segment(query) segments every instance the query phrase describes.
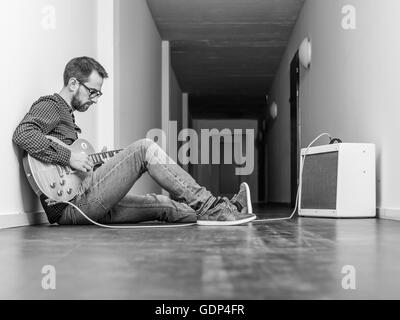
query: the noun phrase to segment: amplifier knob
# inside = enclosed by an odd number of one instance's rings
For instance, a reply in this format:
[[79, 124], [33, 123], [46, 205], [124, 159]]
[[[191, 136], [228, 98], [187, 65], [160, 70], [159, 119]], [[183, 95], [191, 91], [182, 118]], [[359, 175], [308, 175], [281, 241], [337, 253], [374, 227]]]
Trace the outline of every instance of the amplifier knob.
[[58, 190], [57, 192], [58, 196], [62, 196], [63, 192], [62, 190]]

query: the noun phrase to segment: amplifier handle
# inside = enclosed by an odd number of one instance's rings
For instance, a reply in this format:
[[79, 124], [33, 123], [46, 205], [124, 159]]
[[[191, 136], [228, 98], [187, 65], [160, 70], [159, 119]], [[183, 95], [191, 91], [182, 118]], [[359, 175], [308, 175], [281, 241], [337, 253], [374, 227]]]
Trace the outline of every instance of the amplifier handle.
[[340, 143], [342, 143], [342, 140], [338, 138], [333, 138], [331, 139], [329, 144], [334, 144], [335, 142]]

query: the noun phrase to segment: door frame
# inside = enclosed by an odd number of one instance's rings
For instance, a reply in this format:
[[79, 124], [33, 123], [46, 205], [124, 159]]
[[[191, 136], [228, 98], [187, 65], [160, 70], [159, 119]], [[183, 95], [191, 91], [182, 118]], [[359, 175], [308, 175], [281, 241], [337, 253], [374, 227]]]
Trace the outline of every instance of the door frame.
[[299, 101], [300, 79], [300, 71], [299, 52], [297, 51], [291, 61], [290, 66], [290, 117], [291, 157], [290, 155], [291, 161], [290, 167], [291, 171], [291, 206], [295, 207], [297, 193], [299, 182], [299, 173], [300, 147], [301, 143], [300, 138], [300, 118]]

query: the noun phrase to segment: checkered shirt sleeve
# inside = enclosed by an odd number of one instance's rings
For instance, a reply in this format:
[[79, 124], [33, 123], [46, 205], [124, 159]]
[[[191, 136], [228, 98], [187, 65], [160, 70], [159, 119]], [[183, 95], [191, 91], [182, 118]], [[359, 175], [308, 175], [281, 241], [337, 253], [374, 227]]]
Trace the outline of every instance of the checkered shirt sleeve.
[[[64, 166], [68, 166], [71, 154], [70, 150], [52, 141], [45, 136], [50, 134], [57, 137], [53, 131], [59, 126], [62, 121], [62, 113], [56, 100], [52, 98], [41, 99], [34, 103], [29, 111], [15, 130], [13, 137], [14, 143], [27, 152], [33, 157], [44, 162], [51, 163], [55, 163]], [[62, 138], [61, 136], [57, 138]]]

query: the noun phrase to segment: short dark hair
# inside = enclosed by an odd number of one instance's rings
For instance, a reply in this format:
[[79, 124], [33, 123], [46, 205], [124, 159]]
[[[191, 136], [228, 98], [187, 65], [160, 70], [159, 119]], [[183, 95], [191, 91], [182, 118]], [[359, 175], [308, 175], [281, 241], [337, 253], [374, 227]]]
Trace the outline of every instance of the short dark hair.
[[75, 78], [80, 81], [86, 82], [91, 74], [95, 69], [103, 79], [108, 78], [108, 74], [102, 65], [94, 59], [89, 57], [84, 56], [75, 58], [68, 62], [65, 68], [63, 76], [64, 86], [67, 86], [70, 79]]

